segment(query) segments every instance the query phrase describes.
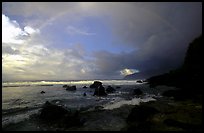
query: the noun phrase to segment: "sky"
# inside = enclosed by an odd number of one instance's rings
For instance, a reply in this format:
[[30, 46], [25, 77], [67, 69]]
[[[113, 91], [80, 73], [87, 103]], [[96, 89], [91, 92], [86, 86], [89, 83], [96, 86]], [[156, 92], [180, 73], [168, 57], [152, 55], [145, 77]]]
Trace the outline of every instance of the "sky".
[[182, 64], [189, 43], [202, 34], [202, 2], [15, 2], [2, 2], [2, 81], [30, 80], [71, 80], [94, 79], [121, 79], [128, 74], [139, 73], [146, 78], [169, 71], [178, 67]]

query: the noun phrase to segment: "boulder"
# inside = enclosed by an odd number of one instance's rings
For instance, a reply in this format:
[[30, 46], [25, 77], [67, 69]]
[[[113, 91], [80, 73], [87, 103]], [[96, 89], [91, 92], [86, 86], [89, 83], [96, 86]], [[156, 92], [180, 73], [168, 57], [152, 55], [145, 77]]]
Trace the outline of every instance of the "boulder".
[[68, 110], [66, 109], [61, 106], [56, 105], [51, 103], [47, 101], [46, 102], [40, 112], [39, 117], [42, 120], [46, 122], [46, 124], [50, 125], [50, 124], [54, 126], [61, 127], [68, 127], [79, 126], [83, 125], [85, 121], [81, 118], [79, 116], [79, 111], [77, 111], [77, 110], [73, 112], [74, 111]]
[[98, 81], [94, 81], [94, 82], [91, 86], [90, 84], [90, 88], [97, 88], [102, 85], [102, 82]]
[[67, 85], [63, 85], [63, 88], [67, 88], [69, 86]]
[[66, 90], [71, 91], [75, 91], [76, 90], [76, 86], [67, 86]]
[[112, 92], [116, 91], [113, 87], [109, 86], [108, 87], [106, 90], [107, 93], [114, 93]]
[[46, 102], [43, 106], [42, 110], [40, 112], [40, 118], [44, 120], [49, 120], [47, 121], [52, 120], [56, 120], [62, 118], [65, 114], [69, 113], [68, 110], [65, 109], [61, 107], [50, 103], [51, 102], [46, 101]]
[[143, 81], [142, 80], [138, 80], [135, 82], [139, 83], [143, 83]]
[[134, 95], [142, 95], [144, 93], [139, 89], [134, 89], [133, 94]]
[[83, 88], [88, 88], [85, 86], [83, 86]]
[[43, 91], [41, 91], [41, 94], [46, 93]]
[[101, 96], [106, 96], [107, 94], [105, 91], [105, 89], [102, 85], [97, 88], [95, 88], [95, 90], [94, 95]]

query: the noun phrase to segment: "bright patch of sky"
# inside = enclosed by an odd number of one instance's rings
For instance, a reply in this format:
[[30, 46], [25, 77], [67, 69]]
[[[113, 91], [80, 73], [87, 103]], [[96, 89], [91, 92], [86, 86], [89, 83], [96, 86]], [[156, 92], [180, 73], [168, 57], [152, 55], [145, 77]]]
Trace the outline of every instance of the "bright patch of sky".
[[136, 73], [139, 73], [139, 70], [134, 69], [130, 69], [126, 68], [120, 71], [121, 76], [122, 75], [125, 76]]

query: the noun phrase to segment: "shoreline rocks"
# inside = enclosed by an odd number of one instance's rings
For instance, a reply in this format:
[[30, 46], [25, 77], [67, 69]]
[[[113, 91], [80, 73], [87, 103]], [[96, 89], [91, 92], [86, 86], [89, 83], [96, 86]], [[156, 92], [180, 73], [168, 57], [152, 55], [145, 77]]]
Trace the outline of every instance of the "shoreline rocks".
[[41, 91], [41, 94], [44, 94], [45, 92], [46, 91]]
[[93, 95], [94, 97], [95, 95], [98, 96], [107, 96], [107, 92], [106, 94], [105, 89], [102, 85], [100, 86], [97, 88], [96, 87]]
[[75, 91], [76, 90], [76, 86], [68, 86], [67, 85], [66, 90], [71, 91]]
[[98, 81], [94, 81], [94, 82], [91, 86], [90, 84], [90, 88], [99, 88], [97, 87], [102, 86], [102, 82]]

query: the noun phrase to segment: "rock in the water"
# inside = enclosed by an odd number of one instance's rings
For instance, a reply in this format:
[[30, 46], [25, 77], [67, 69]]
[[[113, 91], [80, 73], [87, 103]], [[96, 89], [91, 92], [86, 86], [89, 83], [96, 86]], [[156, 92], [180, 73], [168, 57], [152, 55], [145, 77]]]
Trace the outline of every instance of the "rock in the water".
[[69, 86], [67, 85], [63, 85], [63, 88], [67, 88]]
[[94, 95], [101, 96], [106, 96], [107, 94], [105, 91], [105, 89], [102, 85], [97, 88], [95, 88], [95, 90]]
[[71, 91], [75, 91], [76, 90], [76, 86], [67, 86], [66, 90]]
[[88, 88], [85, 86], [83, 86], [83, 88]]
[[144, 93], [139, 89], [134, 89], [133, 94], [136, 95], [142, 95]]
[[114, 93], [112, 92], [116, 91], [113, 87], [109, 86], [108, 87], [106, 90], [106, 92], [110, 93]]
[[83, 96], [86, 96], [86, 93], [84, 93]]
[[142, 80], [138, 80], [135, 82], [139, 83], [143, 83], [143, 81]]
[[46, 93], [43, 91], [41, 91], [41, 94]]
[[122, 87], [118, 86], [116, 88], [118, 89]]
[[97, 88], [102, 85], [102, 82], [98, 81], [94, 81], [94, 82], [91, 86], [90, 84], [90, 88]]

